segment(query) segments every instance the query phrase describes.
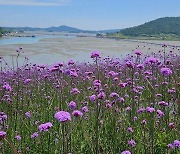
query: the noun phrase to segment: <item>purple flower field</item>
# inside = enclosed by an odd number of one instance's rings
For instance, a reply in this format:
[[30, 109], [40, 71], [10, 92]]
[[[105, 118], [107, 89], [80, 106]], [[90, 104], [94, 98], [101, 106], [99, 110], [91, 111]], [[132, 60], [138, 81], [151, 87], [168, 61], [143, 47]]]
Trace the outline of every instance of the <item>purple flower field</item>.
[[20, 153], [25, 154], [39, 153], [48, 154], [69, 154], [67, 153], [77, 154], [176, 154], [180, 153], [180, 60], [179, 49], [175, 47], [168, 48], [167, 46], [163, 46], [159, 51], [145, 56], [141, 50], [135, 50], [132, 55], [128, 55], [123, 59], [101, 58], [101, 53], [97, 51], [93, 51], [90, 56], [94, 61], [94, 63], [79, 63], [71, 60], [67, 63], [57, 63], [51, 66], [31, 64], [26, 57], [23, 67], [18, 65], [18, 59], [23, 49], [21, 48], [17, 50], [17, 58], [12, 68], [8, 66], [1, 56], [0, 61], [1, 66], [0, 77], [0, 153], [7, 154], [15, 154]]

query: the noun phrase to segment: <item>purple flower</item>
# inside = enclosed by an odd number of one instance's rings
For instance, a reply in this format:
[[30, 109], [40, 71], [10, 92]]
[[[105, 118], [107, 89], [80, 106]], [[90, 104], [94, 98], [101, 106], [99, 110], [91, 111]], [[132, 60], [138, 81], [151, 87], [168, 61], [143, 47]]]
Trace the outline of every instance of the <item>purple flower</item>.
[[135, 122], [138, 118], [137, 116], [134, 116], [133, 120], [134, 119]]
[[147, 58], [146, 59], [146, 63], [149, 64], [156, 64], [157, 63], [158, 64], [160, 62], [157, 58], [151, 57]]
[[101, 85], [101, 81], [99, 80], [95, 80], [94, 79], [93, 84], [95, 87], [100, 87]]
[[62, 111], [58, 111], [60, 112], [57, 112], [54, 116], [58, 121], [63, 122], [71, 121], [71, 116], [69, 112]]
[[69, 60], [68, 65], [74, 65], [75, 63], [75, 61], [73, 60]]
[[117, 80], [118, 82], [118, 77], [116, 77], [112, 80], [116, 82]]
[[161, 72], [163, 75], [168, 77], [169, 76], [172, 74], [172, 70], [168, 68], [164, 68], [166, 67], [162, 68], [161, 67]]
[[18, 136], [15, 136], [16, 141], [17, 140], [21, 140], [21, 136], [20, 135], [16, 135]]
[[127, 150], [125, 151], [124, 151], [120, 154], [131, 154], [131, 152]]
[[119, 97], [118, 101], [122, 103], [126, 100], [122, 97]]
[[176, 92], [176, 90], [174, 89], [168, 89], [168, 93], [171, 94], [177, 93]]
[[107, 103], [106, 105], [106, 109], [107, 107], [108, 109], [112, 107], [113, 106], [109, 103]]
[[175, 126], [173, 122], [172, 122], [170, 123], [169, 124], [170, 129], [171, 128], [175, 128]]
[[89, 98], [91, 102], [95, 102], [96, 98], [96, 95], [92, 95], [90, 96], [89, 97]]
[[127, 86], [127, 83], [119, 83], [119, 86], [123, 88]]
[[113, 91], [110, 95], [111, 98], [118, 97], [120, 96], [116, 93], [114, 92]]
[[100, 52], [98, 51], [93, 51], [91, 54], [91, 58], [100, 58]]
[[83, 113], [81, 111], [77, 110], [76, 110], [72, 112], [72, 115], [76, 117], [82, 117], [83, 115]]
[[164, 114], [161, 110], [157, 110], [157, 111], [158, 118], [162, 118], [160, 117], [164, 116]]
[[40, 121], [35, 121], [35, 124], [36, 126], [39, 122]]
[[26, 117], [29, 118], [31, 117], [31, 115], [30, 111], [29, 111], [25, 113]]
[[146, 110], [146, 111], [151, 113], [155, 112], [155, 109], [151, 107], [147, 107]]
[[32, 134], [31, 137], [32, 138], [37, 138], [39, 134], [37, 133], [39, 132], [36, 132]]
[[129, 131], [131, 133], [135, 132], [134, 131], [132, 127], [128, 127], [127, 131]]
[[5, 138], [6, 134], [6, 132], [2, 131], [0, 131], [0, 140], [4, 138]]
[[25, 85], [31, 82], [31, 79], [25, 79], [24, 83]]
[[7, 119], [7, 115], [3, 112], [0, 112], [0, 123], [5, 120]]
[[132, 108], [128, 106], [126, 109], [126, 111], [130, 111], [131, 109]]
[[126, 66], [130, 68], [134, 68], [134, 64], [135, 65], [132, 61], [127, 61], [126, 64]]
[[69, 107], [72, 111], [73, 110], [76, 108], [76, 103], [72, 101], [69, 103]]
[[156, 94], [156, 97], [162, 97], [162, 94]]
[[139, 64], [138, 63], [137, 68], [142, 70], [143, 68], [144, 70], [144, 65], [143, 64]]
[[104, 92], [100, 92], [98, 95], [98, 99], [102, 99], [106, 97], [106, 94]]
[[173, 142], [174, 147], [179, 148], [180, 148], [180, 141], [178, 140], [174, 140], [174, 144]]
[[163, 106], [168, 106], [170, 104], [166, 103], [168, 102], [162, 101], [158, 103], [158, 105]]
[[142, 113], [146, 110], [144, 108], [140, 107], [137, 111], [137, 113]]
[[146, 120], [142, 120], [141, 124], [144, 125], [148, 124], [147, 123]]
[[49, 122], [39, 125], [39, 131], [41, 132], [45, 131], [46, 132], [53, 126], [51, 122]]
[[88, 112], [88, 108], [89, 107], [86, 106], [82, 107], [82, 112], [86, 112], [84, 113]]
[[136, 144], [134, 140], [132, 139], [128, 141], [128, 145], [132, 146], [130, 147], [135, 147]]
[[75, 94], [76, 95], [80, 93], [80, 91], [76, 88], [72, 88], [70, 92], [71, 93]]
[[166, 145], [169, 147], [167, 148], [173, 149], [175, 147], [173, 146], [175, 145], [171, 144]]
[[75, 71], [70, 71], [70, 74], [69, 75], [73, 77], [78, 77], [78, 73]]
[[51, 70], [49, 71], [54, 72], [59, 70], [59, 68], [55, 67], [53, 67], [49, 69]]
[[142, 53], [141, 50], [137, 50], [136, 49], [135, 54], [139, 56], [143, 54]]
[[114, 71], [110, 71], [108, 74], [108, 75], [113, 76], [115, 72]]
[[11, 93], [12, 89], [12, 88], [9, 83], [5, 83], [3, 86], [3, 89], [7, 90], [5, 91], [10, 91]]

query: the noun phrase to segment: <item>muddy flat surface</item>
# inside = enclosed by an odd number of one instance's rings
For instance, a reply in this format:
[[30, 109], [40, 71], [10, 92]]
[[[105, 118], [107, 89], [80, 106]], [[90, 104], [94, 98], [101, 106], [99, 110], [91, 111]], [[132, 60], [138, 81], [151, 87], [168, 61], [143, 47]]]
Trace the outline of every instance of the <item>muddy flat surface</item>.
[[[23, 51], [22, 56], [23, 57], [28, 57], [33, 63], [44, 64], [51, 64], [56, 62], [60, 62], [64, 61], [65, 62], [71, 59], [73, 59], [82, 62], [87, 61], [85, 62], [90, 61], [90, 53], [95, 50], [96, 50], [100, 51], [103, 57], [107, 57], [108, 56], [113, 57], [117, 57], [124, 56], [128, 54], [133, 52], [133, 50], [140, 49], [146, 54], [152, 52], [158, 52], [158, 51], [163, 49], [160, 44], [166, 44], [173, 45], [170, 47], [168, 47], [167, 50], [171, 50], [176, 50], [180, 47], [176, 47], [173, 49], [173, 46], [180, 46], [180, 41], [157, 41], [147, 40], [143, 41], [127, 40], [117, 40], [104, 38], [86, 37], [73, 37], [55, 38], [51, 37], [53, 38], [47, 38], [41, 39], [35, 43], [29, 44], [14, 44], [0, 45], [0, 56], [4, 56], [6, 60], [10, 62], [12, 58], [9, 58], [13, 56], [11, 55], [16, 55], [16, 49], [19, 47], [23, 47]], [[22, 58], [21, 59], [20, 61], [22, 61]]]

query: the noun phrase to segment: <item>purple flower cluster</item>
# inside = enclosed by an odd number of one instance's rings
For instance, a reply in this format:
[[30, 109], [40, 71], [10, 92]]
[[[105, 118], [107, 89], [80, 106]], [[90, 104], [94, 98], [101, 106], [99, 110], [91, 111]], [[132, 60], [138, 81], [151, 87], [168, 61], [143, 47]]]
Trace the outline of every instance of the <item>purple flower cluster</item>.
[[4, 112], [0, 112], [0, 124], [5, 120], [7, 120], [7, 116]]
[[71, 121], [71, 116], [69, 112], [64, 111], [60, 111], [58, 112], [53, 116], [60, 122], [64, 122]]
[[[0, 112], [0, 147], [2, 143], [3, 150], [8, 152], [8, 147], [6, 141], [13, 141], [15, 145], [22, 145], [18, 150], [26, 150], [30, 152], [38, 153], [38, 148], [39, 144], [47, 144], [47, 146], [43, 146], [43, 151], [49, 152], [56, 151], [67, 153], [71, 151], [75, 153], [84, 153], [82, 146], [86, 147], [88, 152], [92, 150], [88, 146], [89, 138], [94, 140], [92, 147], [96, 147], [96, 143], [104, 146], [103, 149], [97, 148], [95, 153], [120, 153], [124, 154], [137, 153], [141, 151], [145, 151], [145, 147], [141, 145], [140, 141], [144, 141], [144, 144], [150, 146], [146, 150], [147, 153], [159, 150], [163, 153], [170, 152], [172, 153], [178, 151], [180, 147], [180, 142], [177, 137], [178, 135], [178, 112], [179, 102], [178, 95], [180, 83], [179, 80], [179, 58], [175, 53], [176, 48], [172, 49], [173, 53], [165, 54], [162, 49], [159, 53], [154, 53], [143, 56], [140, 45], [133, 51], [133, 55], [129, 54], [122, 59], [107, 57], [102, 59], [98, 51], [91, 52], [91, 57], [94, 63], [79, 63], [71, 60], [67, 63], [56, 63], [50, 66], [27, 63], [23, 66], [16, 69], [11, 70], [5, 66], [5, 69], [0, 71], [0, 105], [4, 112]], [[111, 145], [105, 145], [104, 141], [109, 140], [108, 136], [112, 136], [116, 133], [116, 146], [120, 148], [111, 148]], [[84, 137], [84, 141], [80, 142], [79, 134]], [[31, 143], [35, 143], [32, 150], [30, 147]], [[157, 146], [159, 141], [161, 141], [161, 146]], [[74, 146], [66, 146], [68, 145], [76, 145]], [[167, 57], [162, 56], [167, 55]]]
[[146, 58], [146, 63], [149, 64], [159, 64], [160, 63], [159, 59], [158, 59], [154, 57], [148, 57], [150, 58]]
[[86, 106], [82, 107], [82, 112], [86, 113], [87, 111], [88, 113], [88, 108], [89, 107]]
[[76, 117], [82, 117], [83, 115], [83, 113], [81, 111], [77, 110], [76, 110], [72, 112], [72, 115]]
[[124, 151], [120, 154], [131, 154], [131, 152], [127, 150], [125, 151]]
[[0, 140], [4, 138], [5, 138], [6, 134], [6, 132], [2, 131], [0, 131]]
[[91, 102], [95, 102], [97, 97], [95, 96], [97, 95], [93, 95], [89, 96], [89, 98]]
[[91, 58], [100, 58], [100, 52], [98, 51], [93, 51], [91, 54]]
[[136, 143], [133, 139], [132, 139], [128, 141], [128, 145], [132, 146], [130, 147], [135, 147]]
[[26, 117], [29, 118], [31, 117], [31, 112], [29, 111], [25, 113]]
[[46, 132], [50, 130], [49, 129], [53, 126], [51, 122], [49, 122], [39, 125], [39, 127], [38, 127], [40, 132], [44, 132], [42, 131]]
[[148, 107], [147, 106], [146, 111], [151, 113], [155, 112], [155, 109], [152, 107]]
[[72, 100], [69, 104], [69, 108], [72, 110], [74, 110], [76, 107], [76, 103], [73, 101]]
[[20, 135], [16, 135], [15, 138], [16, 140], [20, 141], [21, 140], [21, 136]]
[[37, 138], [39, 136], [38, 132], [34, 132], [31, 136], [31, 138]]
[[118, 98], [119, 96], [116, 92], [112, 92], [110, 95], [111, 98]]
[[180, 148], [180, 141], [178, 140], [174, 140], [173, 144], [169, 144], [167, 145], [170, 149], [179, 148]]
[[5, 83], [3, 86], [3, 89], [7, 90], [5, 91], [10, 91], [11, 93], [12, 89], [12, 88], [9, 83]]
[[172, 74], [172, 70], [168, 68], [164, 67], [165, 68], [161, 68], [161, 72], [163, 75], [167, 77], [171, 75]]
[[142, 55], [142, 51], [140, 50], [136, 50], [135, 53], [136, 55], [141, 56]]

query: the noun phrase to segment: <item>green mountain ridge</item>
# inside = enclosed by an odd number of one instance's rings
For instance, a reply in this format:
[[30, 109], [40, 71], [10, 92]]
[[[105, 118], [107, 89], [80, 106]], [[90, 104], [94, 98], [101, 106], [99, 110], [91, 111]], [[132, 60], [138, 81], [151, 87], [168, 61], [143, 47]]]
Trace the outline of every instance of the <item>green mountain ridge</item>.
[[130, 36], [134, 37], [139, 36], [150, 36], [168, 34], [175, 35], [180, 37], [180, 17], [163, 17], [165, 18], [161, 18], [148, 22], [147, 22], [141, 25], [124, 29], [119, 32], [120, 33], [126, 36]]

